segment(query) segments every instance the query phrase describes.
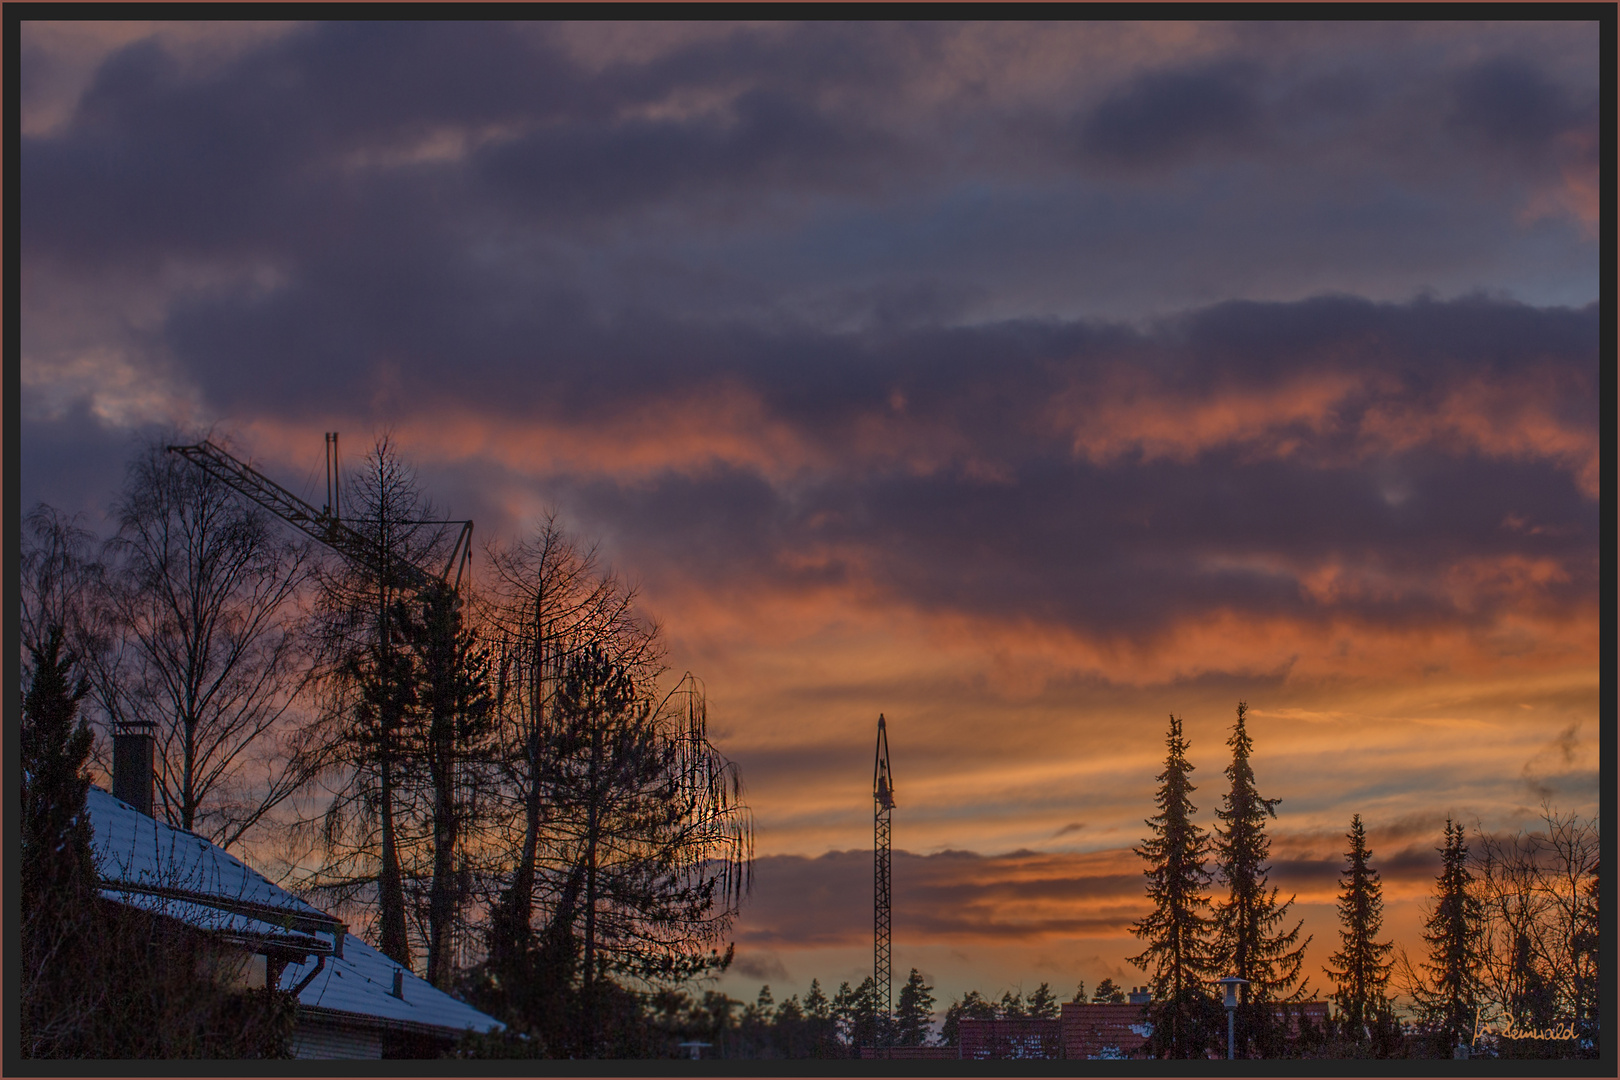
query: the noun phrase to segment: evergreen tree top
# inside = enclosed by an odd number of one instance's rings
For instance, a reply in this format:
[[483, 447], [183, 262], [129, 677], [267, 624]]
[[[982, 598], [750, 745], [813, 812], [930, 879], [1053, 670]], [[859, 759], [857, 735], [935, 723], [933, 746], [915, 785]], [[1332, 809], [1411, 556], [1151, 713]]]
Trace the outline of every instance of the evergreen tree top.
[[1202, 992], [1201, 983], [1213, 970], [1208, 940], [1209, 925], [1207, 887], [1209, 876], [1204, 864], [1208, 849], [1208, 835], [1191, 819], [1196, 810], [1187, 797], [1194, 787], [1186, 780], [1193, 767], [1186, 757], [1188, 746], [1180, 719], [1172, 714], [1166, 742], [1167, 754], [1157, 800], [1162, 812], [1147, 821], [1152, 833], [1134, 851], [1146, 861], [1147, 893], [1155, 908], [1131, 928], [1145, 943], [1144, 951], [1128, 961], [1151, 974], [1151, 984], [1156, 1000], [1178, 1000]]
[[1269, 885], [1267, 818], [1275, 816], [1280, 799], [1268, 799], [1259, 794], [1250, 760], [1254, 744], [1246, 728], [1247, 704], [1238, 702], [1236, 720], [1227, 744], [1234, 756], [1225, 774], [1231, 784], [1216, 814], [1218, 821], [1213, 842], [1216, 868], [1229, 893], [1226, 899], [1214, 905], [1217, 954], [1224, 972], [1250, 980], [1239, 992], [1243, 1000], [1296, 1000], [1304, 996], [1309, 980], [1300, 980], [1304, 949], [1311, 939], [1300, 940], [1302, 920], [1289, 931], [1281, 928], [1294, 900], [1279, 901], [1279, 890]]

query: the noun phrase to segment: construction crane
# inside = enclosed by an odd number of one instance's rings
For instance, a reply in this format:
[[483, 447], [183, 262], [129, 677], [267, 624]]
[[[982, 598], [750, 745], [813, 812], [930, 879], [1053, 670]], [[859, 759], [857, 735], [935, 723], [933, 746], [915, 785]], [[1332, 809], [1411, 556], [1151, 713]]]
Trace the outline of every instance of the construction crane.
[[874, 939], [874, 1046], [880, 1048], [889, 1046], [892, 978], [891, 861], [891, 820], [895, 802], [885, 718], [879, 714], [873, 784], [874, 788], [874, 902], [875, 916]]
[[[190, 445], [168, 445], [167, 450], [182, 457], [245, 498], [276, 515], [381, 580], [415, 595], [446, 585], [457, 593], [471, 558], [472, 520], [437, 520], [402, 522], [406, 524], [461, 525], [460, 531], [443, 570], [437, 574], [402, 557], [382, 551], [377, 543], [340, 520], [341, 481], [339, 473], [338, 436], [334, 431], [325, 435], [327, 503], [320, 511], [209, 440]], [[465, 947], [459, 918], [453, 922], [451, 949], [453, 954]], [[465, 778], [452, 781], [462, 792], [463, 801], [470, 797]]]
[[415, 593], [442, 582], [458, 592], [463, 573], [471, 558], [472, 520], [410, 522], [414, 524], [458, 524], [462, 526], [444, 570], [437, 574], [396, 556], [386, 566], [375, 542], [342, 522], [339, 513], [340, 486], [337, 470], [337, 433], [326, 433], [328, 504], [320, 511], [210, 441], [168, 448], [237, 492], [317, 540], [345, 558], [379, 576], [391, 578]]

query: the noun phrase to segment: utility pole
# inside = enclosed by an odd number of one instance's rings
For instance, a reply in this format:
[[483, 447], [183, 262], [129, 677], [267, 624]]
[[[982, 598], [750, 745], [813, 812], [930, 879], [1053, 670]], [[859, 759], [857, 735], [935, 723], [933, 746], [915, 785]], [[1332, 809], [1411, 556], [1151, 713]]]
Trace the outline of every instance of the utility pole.
[[891, 868], [891, 818], [895, 803], [885, 719], [881, 713], [878, 722], [874, 775], [874, 896], [875, 905], [874, 962], [874, 1044], [878, 1053], [889, 1044], [892, 975]]

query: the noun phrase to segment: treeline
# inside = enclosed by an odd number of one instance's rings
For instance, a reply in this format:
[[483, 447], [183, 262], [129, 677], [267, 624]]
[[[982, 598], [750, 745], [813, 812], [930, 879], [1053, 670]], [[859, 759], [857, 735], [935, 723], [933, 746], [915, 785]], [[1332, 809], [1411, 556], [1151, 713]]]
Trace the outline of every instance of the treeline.
[[[851, 1058], [880, 1043], [896, 1047], [959, 1046], [961, 1020], [1058, 1019], [1062, 1000], [1044, 981], [1026, 999], [1021, 991], [1005, 991], [998, 1000], [971, 989], [946, 1007], [938, 1031], [932, 1026], [936, 997], [915, 967], [897, 993], [893, 1012], [885, 1024], [871, 976], [855, 987], [846, 981], [829, 997], [816, 978], [802, 1000], [795, 994], [778, 1004], [768, 985], [762, 986], [754, 1002], [745, 1002], [711, 990], [698, 999], [676, 990], [653, 996], [643, 1002], [628, 1002], [625, 1030], [640, 1033], [647, 1056], [687, 1056], [681, 1048], [699, 1041], [702, 1056], [736, 1058]], [[1088, 1000], [1084, 982], [1079, 983], [1071, 1001], [1120, 1004], [1127, 1001], [1126, 991], [1105, 977]], [[489, 1040], [474, 1040], [472, 1049]]]
[[[1467, 1054], [1512, 1057], [1595, 1057], [1598, 1053], [1598, 829], [1596, 823], [1544, 809], [1545, 831], [1500, 838], [1477, 832], [1472, 852], [1463, 826], [1448, 817], [1439, 849], [1443, 864], [1424, 918], [1427, 955], [1415, 960], [1382, 938], [1382, 885], [1359, 813], [1350, 820], [1338, 908], [1340, 948], [1328, 957], [1333, 1007], [1324, 1028], [1313, 1025], [1297, 1006], [1317, 995], [1301, 972], [1310, 941], [1269, 879], [1267, 823], [1281, 801], [1260, 795], [1250, 763], [1252, 748], [1241, 701], [1229, 740], [1228, 786], [1209, 832], [1194, 822], [1192, 771], [1180, 718], [1172, 716], [1150, 835], [1136, 851], [1145, 861], [1152, 911], [1132, 928], [1145, 947], [1131, 962], [1150, 974], [1152, 1034], [1144, 1051], [1154, 1057], [1193, 1058], [1226, 1053], [1226, 1013], [1214, 979], [1240, 977], [1234, 1048], [1238, 1057], [1445, 1057]], [[1407, 999], [1398, 1009], [1392, 987]]]
[[[874, 979], [868, 975], [857, 987], [845, 982], [829, 996], [815, 979], [802, 1000], [795, 994], [778, 1004], [768, 985], [762, 986], [754, 1002], [745, 1002], [710, 989], [699, 996], [680, 986], [642, 994], [622, 993], [615, 998], [615, 1012], [606, 1027], [610, 1056], [629, 1058], [686, 1058], [695, 1050], [701, 1058], [785, 1059], [792, 1058], [853, 1058], [875, 1044], [881, 1019]], [[920, 974], [914, 968], [900, 989], [886, 1035], [894, 1046], [920, 1046], [929, 1043], [934, 997]], [[476, 1037], [465, 1040], [459, 1054], [467, 1057], [530, 1056], [533, 1047], [504, 1038]]]
[[342, 917], [395, 961], [507, 1022], [517, 1043], [550, 1056], [594, 1056], [607, 1052], [626, 996], [642, 1001], [723, 968], [731, 955], [726, 938], [750, 882], [753, 825], [736, 768], [708, 741], [703, 687], [689, 674], [665, 692], [659, 629], [638, 612], [634, 592], [549, 517], [519, 541], [486, 545], [476, 572], [458, 581], [455, 534], [389, 438], [379, 439], [341, 489], [342, 520], [327, 507], [316, 526], [346, 538], [342, 555], [305, 537], [165, 446], [177, 436], [142, 447], [112, 508], [117, 532], [104, 540], [43, 504], [26, 517], [22, 549], [22, 637], [30, 683], [38, 681], [50, 641], [90, 720], [103, 773], [111, 731], [146, 727], [156, 740], [154, 815], [230, 849], [251, 846], [258, 865], [281, 859], [287, 885]]

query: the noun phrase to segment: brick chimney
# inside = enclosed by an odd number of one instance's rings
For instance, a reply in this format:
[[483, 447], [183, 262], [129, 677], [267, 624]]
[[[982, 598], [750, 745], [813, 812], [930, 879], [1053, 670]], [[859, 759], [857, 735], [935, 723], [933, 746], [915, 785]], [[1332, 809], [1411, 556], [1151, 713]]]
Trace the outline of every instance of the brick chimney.
[[143, 721], [134, 721], [119, 726], [114, 733], [113, 795], [150, 817], [153, 810], [154, 750], [153, 724]]

